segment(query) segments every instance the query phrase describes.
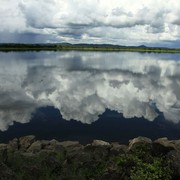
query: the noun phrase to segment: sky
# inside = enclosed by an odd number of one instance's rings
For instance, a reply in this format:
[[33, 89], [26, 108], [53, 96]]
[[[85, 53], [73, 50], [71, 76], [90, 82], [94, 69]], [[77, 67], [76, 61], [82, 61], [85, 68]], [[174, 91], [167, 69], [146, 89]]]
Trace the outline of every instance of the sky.
[[[148, 54], [134, 53], [98, 52], [94, 54], [91, 52], [82, 52], [72, 51], [70, 52], [62, 52], [22, 53], [0, 53], [1, 60], [0, 63], [0, 130], [4, 131], [15, 122], [24, 123], [29, 122], [36, 110], [41, 107], [51, 106], [57, 108], [64, 119], [69, 120], [73, 119], [85, 123], [90, 124], [98, 120], [99, 116], [104, 113], [107, 109], [121, 113], [126, 118], [142, 117], [150, 121], [154, 121], [159, 114], [159, 112], [163, 113], [164, 118], [168, 121], [176, 123], [180, 122], [180, 70], [180, 60], [173, 59], [174, 55], [170, 54]], [[178, 59], [180, 55], [177, 53]]]
[[180, 10], [180, 1], [174, 0], [7, 0], [0, 0], [0, 43], [60, 43], [64, 42], [73, 43], [96, 43], [100, 44], [104, 43], [108, 44], [131, 45], [141, 45], [143, 44], [149, 46], [180, 47], [180, 20], [179, 16]]

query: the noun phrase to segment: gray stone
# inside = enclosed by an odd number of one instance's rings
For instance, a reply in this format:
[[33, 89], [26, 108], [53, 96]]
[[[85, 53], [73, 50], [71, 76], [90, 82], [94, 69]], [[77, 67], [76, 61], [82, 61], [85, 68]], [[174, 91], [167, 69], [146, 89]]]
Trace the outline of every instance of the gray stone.
[[111, 146], [109, 142], [104, 141], [100, 140], [93, 140], [92, 145], [93, 146]]
[[180, 140], [174, 140], [174, 145], [176, 150], [180, 150]]
[[42, 148], [43, 149], [53, 149], [53, 147], [51, 147], [51, 145], [50, 141], [46, 140], [41, 140]]
[[78, 141], [65, 141], [61, 142], [57, 143], [59, 144], [56, 144], [60, 146], [58, 147], [63, 146], [68, 154], [72, 156], [78, 153], [78, 151], [80, 151], [84, 149], [84, 146], [79, 143]]
[[7, 144], [7, 148], [8, 152], [12, 152], [20, 150], [19, 149], [19, 142], [17, 138], [12, 139], [14, 140], [9, 141], [8, 146]]
[[75, 157], [83, 151], [84, 147], [85, 146], [81, 145], [78, 141], [66, 141], [62, 142], [58, 143], [58, 144], [63, 146], [64, 147], [66, 152], [66, 157], [67, 155], [68, 159], [74, 159], [74, 157]]
[[26, 136], [19, 138], [19, 141], [20, 149], [25, 150], [29, 148], [34, 141], [35, 143], [35, 136], [33, 135], [29, 135], [27, 136]]
[[66, 148], [71, 147], [79, 146], [80, 145], [79, 141], [62, 141], [64, 142], [59, 142], [59, 144]]
[[130, 150], [134, 147], [141, 144], [146, 144], [147, 146], [147, 144], [151, 145], [152, 144], [152, 140], [146, 137], [142, 137], [140, 136], [131, 140], [129, 140], [129, 145], [128, 150]]
[[51, 145], [55, 145], [59, 143], [60, 142], [54, 139], [53, 139], [49, 141]]
[[154, 154], [166, 154], [171, 151], [176, 149], [177, 146], [178, 148], [178, 142], [177, 142], [173, 140], [172, 141], [167, 139], [165, 136], [164, 138], [160, 138], [154, 141], [153, 144], [153, 150]]
[[7, 149], [7, 144], [0, 144], [0, 151], [6, 149]]
[[29, 152], [36, 153], [41, 151], [42, 147], [42, 142], [38, 140], [39, 141], [36, 141], [33, 143], [31, 145], [27, 150], [27, 152]]
[[112, 146], [110, 150], [111, 154], [116, 155], [126, 153], [128, 149], [128, 146], [119, 144], [120, 143], [111, 143]]
[[180, 140], [168, 140], [168, 138], [166, 137], [162, 138], [160, 138], [154, 141], [154, 143], [157, 143], [162, 145], [162, 146], [176, 150], [180, 150]]
[[[50, 147], [49, 148], [53, 147], [53, 150], [59, 152], [64, 152], [65, 151], [65, 147], [58, 141], [54, 139], [50, 141]], [[67, 148], [67, 143], [66, 146]], [[79, 144], [78, 142], [77, 144]]]
[[63, 144], [55, 140], [47, 141], [48, 140], [43, 140], [41, 141], [42, 145], [42, 149], [47, 151], [51, 151], [60, 152], [64, 154], [65, 152], [65, 147], [68, 148], [70, 147], [73, 148], [71, 147], [75, 148], [74, 146], [70, 146], [70, 144], [66, 143], [65, 143], [62, 145]]

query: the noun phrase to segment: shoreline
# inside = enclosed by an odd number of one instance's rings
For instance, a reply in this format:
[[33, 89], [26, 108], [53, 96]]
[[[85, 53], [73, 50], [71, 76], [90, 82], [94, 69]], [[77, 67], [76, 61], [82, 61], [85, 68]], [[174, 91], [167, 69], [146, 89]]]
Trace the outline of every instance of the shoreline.
[[0, 144], [0, 171], [2, 179], [30, 179], [80, 179], [84, 180], [88, 179], [101, 180], [130, 179], [134, 180], [147, 177], [150, 177], [156, 179], [162, 179], [167, 180], [180, 178], [180, 140], [168, 140], [166, 137], [157, 139], [154, 141], [145, 137], [139, 137], [129, 140], [129, 145], [120, 144], [117, 142], [111, 143], [100, 140], [94, 140], [89, 144], [83, 145], [76, 141], [66, 141], [60, 142], [54, 139], [52, 140], [37, 140], [33, 134], [28, 136], [25, 136], [18, 139], [16, 138], [12, 140], [7, 144]]

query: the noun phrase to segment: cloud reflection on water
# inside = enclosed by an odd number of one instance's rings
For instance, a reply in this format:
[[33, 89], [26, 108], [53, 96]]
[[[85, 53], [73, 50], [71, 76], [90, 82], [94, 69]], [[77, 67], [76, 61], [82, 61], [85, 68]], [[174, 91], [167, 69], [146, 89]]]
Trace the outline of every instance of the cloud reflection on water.
[[152, 122], [158, 115], [159, 111], [163, 112], [165, 119], [176, 123], [180, 121], [180, 68], [180, 60], [167, 59], [166, 55], [162, 55], [131, 53], [120, 53], [64, 52], [57, 53], [51, 52], [45, 53], [38, 53], [31, 59], [25, 57], [31, 57], [32, 53], [20, 55], [19, 53], [2, 54], [0, 62], [0, 130], [5, 130], [16, 121], [22, 123], [28, 122], [31, 118], [32, 114], [38, 107], [49, 106], [53, 106], [59, 109], [64, 119], [68, 120], [73, 119], [89, 124], [97, 120], [99, 115], [103, 113], [107, 109], [114, 110], [123, 114], [124, 118], [143, 117]]

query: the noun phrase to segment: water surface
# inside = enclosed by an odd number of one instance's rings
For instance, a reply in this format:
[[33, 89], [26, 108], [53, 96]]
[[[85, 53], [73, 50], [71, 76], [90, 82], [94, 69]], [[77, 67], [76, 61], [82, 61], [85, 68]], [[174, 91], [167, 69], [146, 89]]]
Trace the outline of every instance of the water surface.
[[40, 138], [45, 138], [47, 139], [56, 138], [60, 140], [79, 140], [85, 143], [95, 138], [113, 141], [121, 141], [125, 142], [129, 139], [140, 135], [152, 138], [156, 138], [164, 136], [175, 139], [180, 137], [180, 54], [137, 53], [125, 52], [91, 52], [70, 51], [66, 52], [20, 52], [0, 53], [0, 141], [5, 142], [11, 138], [29, 134], [34, 134]]

